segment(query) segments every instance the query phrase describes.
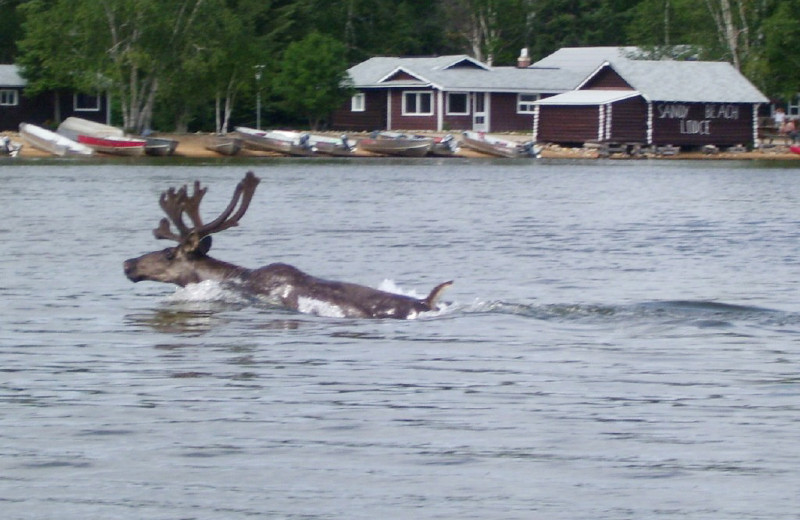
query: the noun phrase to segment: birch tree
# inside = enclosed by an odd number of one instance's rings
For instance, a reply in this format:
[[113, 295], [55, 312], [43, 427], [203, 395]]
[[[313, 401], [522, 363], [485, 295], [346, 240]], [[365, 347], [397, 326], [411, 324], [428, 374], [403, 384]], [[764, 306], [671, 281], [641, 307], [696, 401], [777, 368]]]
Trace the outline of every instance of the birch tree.
[[193, 44], [188, 35], [206, 5], [207, 0], [174, 0], [167, 2], [156, 0], [33, 0], [22, 6], [26, 16], [26, 35], [21, 44], [23, 72], [29, 80], [31, 91], [46, 90], [58, 87], [70, 88], [90, 93], [108, 89], [120, 102], [124, 128], [138, 133], [149, 127], [152, 121], [154, 104], [161, 85], [173, 79], [172, 75], [177, 69], [183, 49]]
[[446, 8], [452, 29], [466, 44], [470, 55], [476, 59], [490, 65], [494, 63], [497, 51], [501, 44], [502, 31], [499, 21], [499, 10], [504, 7], [502, 0], [454, 0], [447, 3]]
[[717, 36], [721, 45], [727, 52], [732, 63], [737, 70], [741, 70], [742, 55], [748, 53], [750, 46], [750, 21], [745, 3], [739, 0], [715, 0], [704, 0], [706, 6], [716, 29]]

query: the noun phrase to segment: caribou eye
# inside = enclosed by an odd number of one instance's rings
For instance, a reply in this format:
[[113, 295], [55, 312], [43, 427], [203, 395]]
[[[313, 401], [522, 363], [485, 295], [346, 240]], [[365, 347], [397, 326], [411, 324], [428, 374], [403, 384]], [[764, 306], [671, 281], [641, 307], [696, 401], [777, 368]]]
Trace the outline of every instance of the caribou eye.
[[169, 248], [164, 250], [164, 252], [166, 259], [170, 261], [174, 260], [176, 255], [175, 250], [175, 248]]

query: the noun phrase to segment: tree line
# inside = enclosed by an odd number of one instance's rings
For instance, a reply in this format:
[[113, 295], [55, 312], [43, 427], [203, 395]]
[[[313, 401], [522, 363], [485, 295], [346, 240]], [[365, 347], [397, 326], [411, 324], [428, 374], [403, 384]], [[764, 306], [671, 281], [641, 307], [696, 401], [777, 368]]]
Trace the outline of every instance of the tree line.
[[110, 92], [123, 127], [139, 132], [147, 128], [224, 131], [233, 122], [253, 126], [255, 99], [259, 99], [266, 124], [307, 124], [313, 127], [324, 125], [326, 115], [350, 94], [343, 84], [348, 67], [372, 56], [467, 54], [492, 65], [512, 65], [524, 46], [535, 61], [562, 47], [636, 45], [652, 53], [730, 62], [772, 99], [794, 99], [800, 89], [800, 69], [796, 49], [800, 41], [800, 0], [169, 0], [0, 0], [0, 62], [21, 64], [31, 94], [48, 90], [71, 89], [87, 93]]

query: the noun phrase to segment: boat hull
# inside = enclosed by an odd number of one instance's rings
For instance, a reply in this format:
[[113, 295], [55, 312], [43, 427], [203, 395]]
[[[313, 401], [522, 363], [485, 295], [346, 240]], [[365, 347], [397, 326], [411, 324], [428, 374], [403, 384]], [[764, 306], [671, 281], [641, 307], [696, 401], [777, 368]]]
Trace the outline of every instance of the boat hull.
[[307, 142], [298, 142], [276, 133], [260, 131], [237, 126], [236, 130], [242, 141], [245, 148], [253, 150], [275, 152], [287, 155], [298, 156], [310, 156], [314, 154], [312, 147]]
[[145, 154], [153, 156], [166, 156], [173, 155], [179, 143], [177, 140], [167, 138], [153, 137], [146, 137]]
[[333, 156], [352, 156], [355, 146], [351, 145], [346, 135], [344, 135], [339, 138], [311, 134], [309, 137], [309, 142], [316, 153]]
[[362, 150], [373, 154], [407, 157], [423, 157], [429, 153], [433, 144], [433, 139], [427, 139], [401, 138], [393, 139], [365, 138], [358, 141], [358, 147]]
[[465, 132], [462, 136], [462, 144], [469, 149], [497, 157], [510, 158], [531, 158], [539, 156], [532, 143], [519, 143], [514, 141], [491, 137], [475, 132]]
[[212, 136], [207, 140], [205, 146], [206, 149], [223, 155], [232, 156], [237, 154], [242, 149], [242, 141], [240, 138], [224, 135], [218, 135]]
[[93, 150], [89, 147], [46, 129], [26, 123], [21, 123], [19, 127], [20, 134], [25, 140], [29, 144], [34, 148], [60, 157], [67, 156], [89, 156], [93, 154]]
[[78, 135], [78, 142], [90, 147], [96, 151], [107, 154], [127, 156], [140, 156], [145, 154], [146, 141], [143, 139], [124, 137], [101, 137], [85, 135]]
[[57, 133], [75, 141], [79, 141], [78, 136], [85, 135], [100, 137], [123, 137], [124, 133], [122, 129], [108, 125], [76, 117], [68, 117], [58, 126]]

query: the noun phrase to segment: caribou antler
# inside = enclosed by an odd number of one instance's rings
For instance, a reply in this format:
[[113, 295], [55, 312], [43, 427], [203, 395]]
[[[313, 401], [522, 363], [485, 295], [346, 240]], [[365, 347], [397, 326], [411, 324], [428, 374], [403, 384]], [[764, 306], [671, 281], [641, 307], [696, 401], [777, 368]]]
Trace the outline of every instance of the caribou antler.
[[[168, 217], [161, 219], [159, 226], [153, 231], [156, 238], [173, 240], [184, 244], [190, 236], [195, 242], [208, 235], [236, 226], [247, 210], [256, 188], [260, 180], [250, 170], [237, 185], [230, 203], [226, 209], [213, 221], [204, 225], [200, 216], [199, 206], [208, 188], [201, 188], [199, 181], [195, 181], [192, 196], [189, 195], [186, 185], [177, 190], [171, 188], [163, 192], [159, 200], [160, 206]], [[184, 214], [188, 215], [193, 227], [189, 228], [183, 218]], [[177, 230], [177, 234], [172, 231], [170, 221]], [[231, 216], [238, 204], [238, 210]]]

